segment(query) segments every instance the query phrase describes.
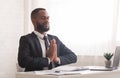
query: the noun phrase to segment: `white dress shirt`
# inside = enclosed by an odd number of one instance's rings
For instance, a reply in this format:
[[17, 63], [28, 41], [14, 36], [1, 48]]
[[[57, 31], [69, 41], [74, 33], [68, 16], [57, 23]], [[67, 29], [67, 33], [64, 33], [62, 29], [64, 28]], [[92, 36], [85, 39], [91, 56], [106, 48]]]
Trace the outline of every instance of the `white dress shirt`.
[[[43, 40], [44, 35], [38, 32], [36, 31], [33, 32], [37, 35], [37, 36], [41, 45], [42, 51], [42, 57], [46, 57], [46, 50], [45, 43], [44, 38]], [[48, 64], [50, 64], [50, 59], [48, 57]], [[43, 69], [48, 69], [48, 67], [44, 67]], [[50, 40], [47, 40], [49, 44], [50, 44], [49, 41]], [[45, 34], [46, 37], [48, 35], [46, 34]]]

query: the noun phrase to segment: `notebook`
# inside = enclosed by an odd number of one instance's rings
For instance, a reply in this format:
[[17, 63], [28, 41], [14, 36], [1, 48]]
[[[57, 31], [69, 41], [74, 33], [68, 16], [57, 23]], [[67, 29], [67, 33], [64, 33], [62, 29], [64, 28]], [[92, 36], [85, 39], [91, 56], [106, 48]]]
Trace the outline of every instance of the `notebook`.
[[94, 66], [88, 68], [92, 71], [111, 71], [117, 69], [119, 65], [120, 57], [120, 47], [116, 47], [116, 48], [115, 52], [112, 66], [109, 68], [105, 68], [105, 66]]

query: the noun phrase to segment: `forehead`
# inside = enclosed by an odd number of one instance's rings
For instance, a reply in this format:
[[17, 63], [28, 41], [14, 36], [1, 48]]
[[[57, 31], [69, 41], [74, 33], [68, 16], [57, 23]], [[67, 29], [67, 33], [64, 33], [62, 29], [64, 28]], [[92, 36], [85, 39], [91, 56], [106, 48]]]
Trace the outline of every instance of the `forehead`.
[[38, 16], [48, 16], [48, 15], [47, 11], [43, 10], [41, 10], [38, 12]]

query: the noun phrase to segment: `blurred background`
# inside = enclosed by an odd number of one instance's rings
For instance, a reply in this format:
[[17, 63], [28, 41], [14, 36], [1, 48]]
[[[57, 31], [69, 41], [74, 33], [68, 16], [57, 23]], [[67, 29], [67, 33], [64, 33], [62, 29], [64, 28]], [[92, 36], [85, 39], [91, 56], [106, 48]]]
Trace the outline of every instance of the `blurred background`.
[[59, 37], [63, 43], [64, 43], [70, 48], [78, 55], [82, 55], [101, 56], [106, 52], [111, 52], [112, 54], [115, 50], [115, 47], [120, 45], [120, 0], [0, 0], [0, 44], [1, 42], [0, 49], [0, 78], [15, 78], [17, 70], [16, 68], [17, 60], [18, 49], [20, 36], [30, 33], [33, 31], [33, 26], [31, 22], [30, 15], [31, 11], [36, 8], [41, 7], [46, 8], [50, 17], [50, 31], [47, 33], [53, 34]]

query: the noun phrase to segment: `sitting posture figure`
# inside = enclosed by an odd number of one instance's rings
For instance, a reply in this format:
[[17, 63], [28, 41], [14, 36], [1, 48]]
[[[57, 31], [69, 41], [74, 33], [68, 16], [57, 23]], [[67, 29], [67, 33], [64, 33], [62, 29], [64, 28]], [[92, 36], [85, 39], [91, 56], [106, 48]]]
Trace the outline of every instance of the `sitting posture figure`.
[[34, 26], [34, 31], [31, 33], [27, 35], [21, 36], [19, 44], [18, 60], [19, 66], [20, 66], [26, 69], [24, 70], [27, 71], [33, 71], [40, 70], [51, 69], [58, 66], [67, 64], [74, 63], [77, 61], [77, 56], [68, 48], [59, 40], [57, 36], [52, 35], [45, 33], [50, 29], [49, 24], [49, 17], [47, 12], [46, 9], [42, 8], [38, 8], [34, 10], [33, 10], [31, 14], [31, 19]]

